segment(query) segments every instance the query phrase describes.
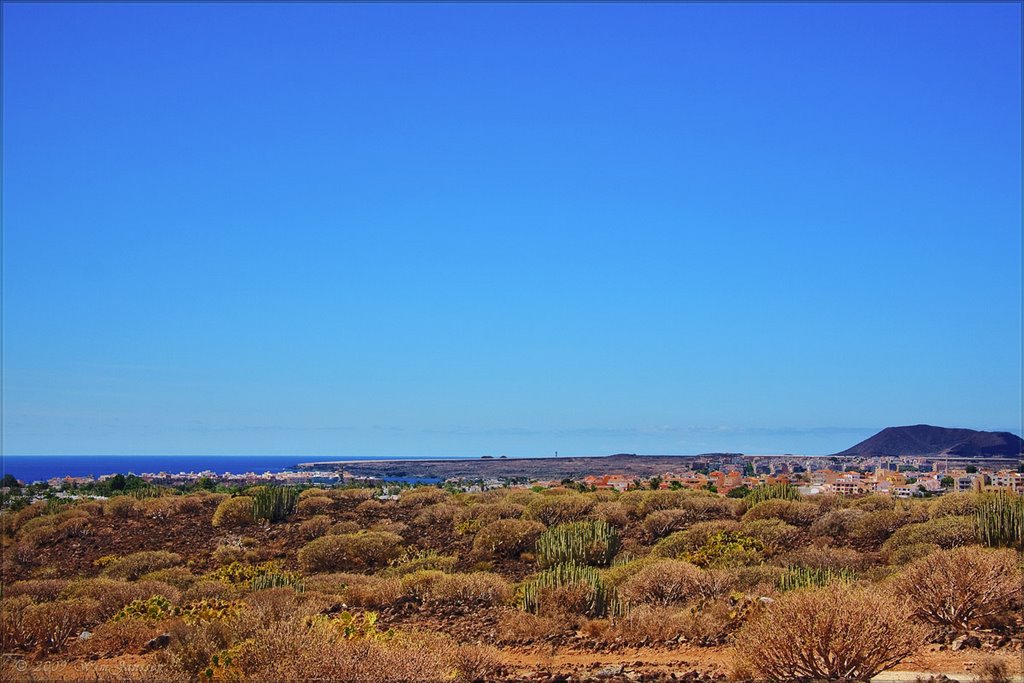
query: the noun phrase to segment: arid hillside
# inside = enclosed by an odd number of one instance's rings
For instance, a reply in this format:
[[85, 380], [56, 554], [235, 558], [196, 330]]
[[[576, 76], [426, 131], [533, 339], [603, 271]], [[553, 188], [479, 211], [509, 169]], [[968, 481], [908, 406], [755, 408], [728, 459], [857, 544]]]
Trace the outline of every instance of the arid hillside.
[[467, 495], [433, 487], [406, 488], [395, 498], [372, 488], [305, 489], [253, 487], [235, 492], [181, 494], [155, 487], [103, 500], [43, 501], [2, 513], [3, 591], [0, 607], [5, 680], [338, 681], [615, 680], [774, 680], [900, 678], [899, 672], [981, 674], [992, 682], [1022, 672], [1022, 498], [1007, 493], [951, 494], [932, 499], [801, 497], [789, 486], [765, 486], [740, 499], [687, 490], [578, 491], [571, 488], [494, 490]]

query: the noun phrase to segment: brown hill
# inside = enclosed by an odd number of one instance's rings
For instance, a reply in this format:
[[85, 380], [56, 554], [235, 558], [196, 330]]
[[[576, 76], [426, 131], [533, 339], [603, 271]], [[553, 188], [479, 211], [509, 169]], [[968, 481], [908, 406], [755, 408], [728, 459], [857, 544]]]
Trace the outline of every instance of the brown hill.
[[920, 455], [925, 456], [946, 455], [969, 458], [973, 457], [1018, 458], [1024, 451], [1024, 441], [1016, 435], [1008, 432], [994, 432], [920, 425], [886, 428], [869, 438], [835, 455], [840, 456], [880, 456]]

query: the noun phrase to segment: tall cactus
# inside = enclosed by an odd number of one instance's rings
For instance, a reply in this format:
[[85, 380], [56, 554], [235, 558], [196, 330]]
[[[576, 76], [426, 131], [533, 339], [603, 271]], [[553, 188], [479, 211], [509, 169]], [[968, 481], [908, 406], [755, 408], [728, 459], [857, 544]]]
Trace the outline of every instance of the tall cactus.
[[981, 494], [975, 518], [979, 541], [985, 545], [1024, 548], [1024, 496], [1007, 491], [1000, 491], [993, 493]]
[[520, 609], [535, 613], [540, 611], [549, 593], [558, 589], [582, 589], [584, 603], [579, 606], [584, 614], [591, 617], [615, 616], [623, 613], [623, 607], [614, 587], [603, 579], [598, 570], [592, 567], [570, 564], [560, 564], [542, 572], [521, 585], [518, 592], [518, 598]]
[[799, 493], [796, 487], [785, 483], [777, 483], [773, 484], [766, 484], [757, 486], [748, 493], [744, 499], [749, 506], [771, 499], [796, 500], [800, 499]]
[[298, 493], [293, 487], [275, 487], [261, 488], [255, 492], [253, 498], [253, 513], [255, 518], [275, 522], [283, 521], [286, 517], [294, 512], [298, 499]]
[[603, 566], [608, 565], [619, 550], [620, 538], [617, 529], [602, 520], [591, 521], [571, 522], [554, 527], [544, 532], [538, 539], [536, 546], [537, 560], [541, 567], [548, 567], [562, 563]]
[[820, 587], [836, 581], [846, 583], [852, 582], [856, 577], [855, 573], [848, 569], [816, 568], [811, 568], [800, 566], [790, 566], [779, 578], [778, 584], [781, 591], [785, 591], [803, 588]]

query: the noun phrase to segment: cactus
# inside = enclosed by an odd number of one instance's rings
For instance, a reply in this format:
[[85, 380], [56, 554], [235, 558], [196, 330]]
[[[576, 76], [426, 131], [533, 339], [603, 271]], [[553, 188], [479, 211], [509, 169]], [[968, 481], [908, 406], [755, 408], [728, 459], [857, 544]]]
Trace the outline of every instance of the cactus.
[[616, 616], [623, 613], [623, 606], [613, 586], [604, 581], [598, 570], [592, 567], [570, 564], [560, 564], [542, 572], [521, 585], [518, 592], [518, 600], [520, 608], [526, 611], [537, 613], [541, 608], [545, 592], [555, 589], [564, 588], [583, 587], [586, 591], [586, 604], [582, 607], [585, 614], [591, 617]]
[[390, 641], [396, 634], [395, 629], [380, 630], [377, 626], [378, 616], [376, 612], [369, 611], [360, 613], [355, 613], [344, 611], [335, 616], [317, 615], [307, 618], [306, 623], [311, 628], [324, 628], [333, 631], [340, 637], [346, 640], [362, 640], [380, 642]]
[[800, 496], [796, 487], [788, 484], [780, 483], [755, 486], [744, 498], [745, 502], [750, 506], [772, 499], [793, 500], [799, 500]]
[[975, 519], [979, 541], [985, 545], [1024, 548], [1024, 496], [1007, 491], [1000, 491], [990, 494], [981, 494]]
[[304, 591], [304, 586], [299, 576], [292, 572], [268, 572], [268, 573], [257, 575], [252, 578], [249, 583], [252, 590], [257, 591], [275, 588], [290, 587], [300, 593]]
[[125, 494], [137, 500], [160, 497], [169, 493], [168, 489], [148, 483], [125, 492]]
[[836, 570], [829, 568], [811, 568], [799, 566], [790, 566], [779, 579], [779, 589], [783, 591], [805, 588], [820, 587], [835, 581], [846, 583], [852, 582], [855, 578], [855, 574], [847, 569]]
[[252, 491], [253, 499], [253, 514], [256, 519], [262, 519], [272, 523], [282, 521], [294, 512], [298, 499], [298, 492], [292, 487], [274, 487], [259, 487]]
[[111, 618], [111, 622], [118, 622], [126, 619], [137, 618], [154, 621], [173, 616], [175, 612], [175, 607], [168, 599], [161, 595], [155, 595], [145, 599], [135, 599], [124, 607]]
[[597, 520], [566, 523], [552, 528], [541, 534], [537, 541], [536, 548], [537, 560], [541, 567], [549, 567], [563, 563], [602, 566], [608, 565], [619, 549], [620, 541], [618, 531], [605, 521]]

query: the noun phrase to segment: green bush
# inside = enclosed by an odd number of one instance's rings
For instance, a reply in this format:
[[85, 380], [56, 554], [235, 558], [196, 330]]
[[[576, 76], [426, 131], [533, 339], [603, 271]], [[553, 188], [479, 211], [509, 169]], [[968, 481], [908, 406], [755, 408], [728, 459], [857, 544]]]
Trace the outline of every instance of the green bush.
[[532, 552], [539, 536], [545, 531], [544, 525], [538, 522], [525, 520], [511, 519], [503, 519], [488, 524], [480, 529], [475, 536], [473, 544], [473, 551], [476, 555], [492, 557], [516, 557], [525, 552]]
[[741, 527], [739, 523], [730, 520], [705, 522], [692, 525], [689, 529], [671, 534], [657, 543], [653, 549], [652, 554], [663, 557], [672, 558], [679, 558], [704, 546], [713, 535], [723, 532], [738, 532]]
[[176, 553], [165, 551], [141, 551], [115, 559], [104, 568], [102, 574], [107, 577], [116, 579], [133, 580], [139, 579], [143, 574], [180, 565], [183, 561], [181, 556]]
[[884, 543], [882, 549], [888, 554], [893, 554], [902, 547], [919, 544], [933, 544], [943, 548], [951, 548], [975, 543], [977, 534], [975, 519], [968, 516], [943, 516], [931, 519], [925, 522], [909, 524], [898, 529]]
[[298, 552], [298, 562], [304, 571], [309, 572], [358, 570], [369, 568], [381, 568], [401, 555], [402, 538], [395, 533], [374, 531], [363, 531], [358, 533], [325, 536], [311, 541]]
[[752, 537], [736, 532], [720, 532], [711, 536], [706, 543], [696, 550], [686, 553], [685, 559], [700, 567], [713, 568], [724, 568], [750, 566], [762, 563], [764, 559], [763, 552], [763, 545]]
[[215, 510], [212, 520], [213, 527], [224, 527], [233, 528], [247, 526], [253, 524], [255, 520], [253, 504], [255, 500], [250, 496], [236, 496], [222, 501]]
[[538, 496], [532, 499], [525, 509], [524, 516], [527, 519], [538, 521], [547, 526], [552, 526], [569, 522], [581, 520], [591, 511], [595, 504], [595, 499], [579, 494]]
[[403, 591], [427, 605], [448, 607], [460, 605], [490, 606], [506, 602], [510, 599], [512, 592], [511, 586], [505, 579], [495, 574], [484, 572], [449, 574], [435, 570], [421, 570], [404, 576], [402, 580]]
[[743, 517], [743, 521], [750, 521], [775, 518], [796, 526], [805, 527], [810, 526], [817, 518], [819, 514], [819, 508], [814, 504], [792, 500], [776, 499], [769, 499], [750, 507]]

